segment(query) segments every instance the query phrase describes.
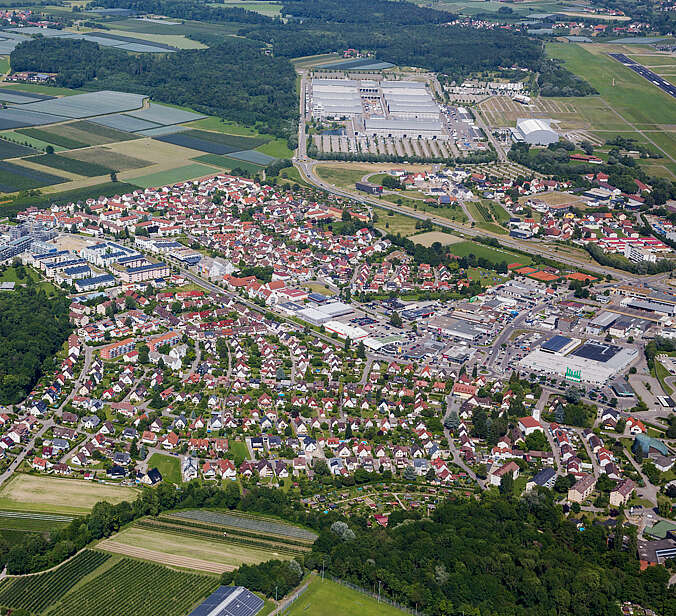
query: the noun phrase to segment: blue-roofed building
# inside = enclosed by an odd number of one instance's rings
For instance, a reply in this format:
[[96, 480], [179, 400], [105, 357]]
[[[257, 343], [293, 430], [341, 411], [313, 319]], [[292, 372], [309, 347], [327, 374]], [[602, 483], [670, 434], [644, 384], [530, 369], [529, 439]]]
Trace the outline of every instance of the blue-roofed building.
[[90, 277], [92, 272], [89, 265], [76, 265], [76, 266], [65, 268], [62, 273], [64, 277], [69, 278], [73, 280], [77, 280]]
[[221, 586], [215, 591], [200, 605], [191, 612], [189, 616], [254, 616], [260, 611], [264, 604], [262, 599], [247, 589], [241, 586]]
[[662, 441], [658, 439], [650, 437], [647, 435], [642, 433], [636, 435], [633, 443], [631, 447], [633, 453], [641, 458], [647, 457], [650, 454], [655, 454], [665, 456], [669, 456], [669, 450], [666, 444]]
[[96, 289], [100, 287], [107, 287], [114, 286], [116, 282], [115, 278], [109, 274], [104, 274], [99, 276], [88, 278], [84, 278], [75, 282], [75, 285], [78, 292], [86, 291]]
[[322, 294], [317, 292], [313, 292], [308, 295], [308, 299], [318, 304], [322, 304], [326, 302], [328, 298]]
[[545, 467], [538, 472], [526, 485], [526, 490], [529, 491], [533, 489], [537, 486], [542, 487], [552, 488], [556, 480], [556, 473], [554, 469], [550, 467]]
[[555, 335], [541, 345], [541, 350], [552, 353], [558, 353], [568, 345], [573, 339], [560, 335]]

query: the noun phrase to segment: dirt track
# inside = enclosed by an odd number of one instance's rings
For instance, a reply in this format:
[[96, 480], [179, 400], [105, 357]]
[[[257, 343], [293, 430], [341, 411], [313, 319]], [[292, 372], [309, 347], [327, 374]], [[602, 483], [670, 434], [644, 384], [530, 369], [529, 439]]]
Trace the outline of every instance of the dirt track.
[[106, 551], [147, 560], [170, 566], [185, 568], [220, 574], [227, 571], [232, 571], [236, 567], [228, 565], [187, 557], [176, 556], [152, 550], [130, 546], [110, 540], [106, 540], [98, 544], [98, 548]]

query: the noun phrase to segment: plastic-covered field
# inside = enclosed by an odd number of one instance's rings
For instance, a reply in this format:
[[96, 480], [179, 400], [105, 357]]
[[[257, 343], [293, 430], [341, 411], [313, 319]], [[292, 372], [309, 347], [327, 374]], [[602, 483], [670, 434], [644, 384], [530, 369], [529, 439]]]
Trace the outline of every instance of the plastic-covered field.
[[107, 116], [94, 118], [91, 121], [98, 124], [119, 130], [129, 132], [133, 132], [150, 129], [159, 128], [158, 124], [150, 122], [123, 114], [116, 114]]
[[196, 137], [190, 134], [195, 131], [187, 131], [163, 136], [155, 137], [155, 139], [183, 147], [192, 149], [203, 152], [214, 154], [228, 154], [239, 149], [238, 148]]
[[17, 104], [24, 104], [52, 99], [53, 97], [30, 93], [17, 90], [0, 88], [0, 100], [5, 102]]
[[[20, 28], [11, 29], [26, 34], [34, 34], [54, 38], [77, 39], [96, 43], [105, 47], [113, 47], [129, 51], [151, 53], [173, 53], [177, 49], [162, 43], [152, 42], [137, 38], [127, 37], [99, 32], [82, 34], [51, 29], [44, 29], [36, 27]], [[0, 53], [10, 53], [19, 41], [29, 38], [10, 32], [1, 32], [0, 37]], [[2, 37], [11, 35], [20, 39], [8, 39], [4, 41]], [[4, 43], [8, 48], [12, 44], [10, 51], [2, 51]]]
[[[42, 104], [42, 101], [38, 103], [30, 103], [19, 108], [14, 108], [0, 109], [0, 130], [10, 129], [23, 127], [44, 125], [64, 121], [68, 119], [67, 117], [30, 110], [26, 109], [29, 105], [38, 104]], [[47, 103], [51, 101], [43, 101]]]
[[8, 32], [0, 32], [0, 54], [5, 55], [10, 54], [19, 43], [26, 40], [29, 40], [29, 37], [20, 35], [15, 33]]
[[228, 155], [233, 158], [249, 162], [259, 165], [266, 166], [275, 160], [275, 158], [260, 152], [253, 150], [244, 150], [246, 151], [233, 152]]
[[175, 134], [189, 130], [189, 128], [178, 125], [171, 126], [161, 126], [156, 128], [152, 128], [144, 130], [138, 131], [134, 134], [139, 135], [147, 137], [157, 137]]
[[204, 118], [204, 115], [170, 107], [151, 102], [147, 108], [128, 113], [129, 116], [164, 126], [188, 122]]
[[32, 103], [23, 106], [21, 111], [25, 110], [74, 118], [83, 118], [118, 113], [138, 109], [143, 106], [144, 95], [114, 91], [99, 91]]

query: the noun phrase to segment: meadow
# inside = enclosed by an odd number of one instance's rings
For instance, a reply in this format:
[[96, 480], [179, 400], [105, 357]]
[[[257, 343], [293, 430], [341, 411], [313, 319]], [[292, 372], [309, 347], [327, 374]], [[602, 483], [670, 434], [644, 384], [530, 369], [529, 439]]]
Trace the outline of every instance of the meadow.
[[482, 244], [469, 240], [460, 242], [450, 245], [449, 251], [456, 256], [463, 257], [473, 254], [478, 258], [484, 258], [495, 264], [505, 261], [509, 264], [516, 262], [526, 265], [533, 263], [529, 256], [514, 253]]
[[155, 453], [148, 459], [148, 469], [157, 468], [161, 474], [165, 482], [173, 483], [178, 485], [182, 483], [182, 479], [180, 467], [180, 462], [177, 457]]
[[21, 511], [37, 511], [55, 513], [73, 514], [87, 513], [97, 502], [105, 500], [111, 503], [115, 504], [125, 500], [133, 501], [138, 493], [138, 489], [112, 485], [105, 485], [89, 481], [38, 476], [23, 474], [16, 474], [0, 487], [0, 508]]

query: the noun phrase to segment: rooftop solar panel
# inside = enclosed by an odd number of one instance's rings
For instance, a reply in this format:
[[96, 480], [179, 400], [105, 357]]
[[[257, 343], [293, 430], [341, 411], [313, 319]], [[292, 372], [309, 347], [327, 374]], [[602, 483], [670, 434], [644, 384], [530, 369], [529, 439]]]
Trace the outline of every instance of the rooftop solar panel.
[[191, 612], [190, 616], [255, 616], [265, 604], [263, 600], [244, 587], [221, 586], [208, 597], [204, 602]]
[[544, 343], [543, 343], [541, 348], [546, 351], [556, 353], [562, 349], [571, 342], [572, 339], [564, 336], [559, 335], [555, 335], [548, 340]]
[[607, 344], [592, 342], [587, 342], [571, 353], [571, 355], [605, 363], [614, 357], [620, 350], [620, 348], [616, 346]]

